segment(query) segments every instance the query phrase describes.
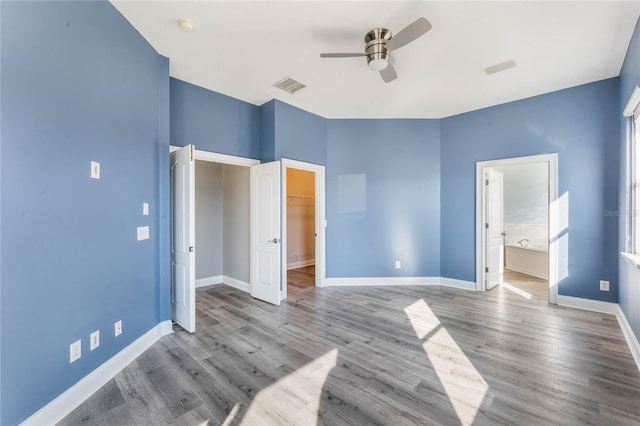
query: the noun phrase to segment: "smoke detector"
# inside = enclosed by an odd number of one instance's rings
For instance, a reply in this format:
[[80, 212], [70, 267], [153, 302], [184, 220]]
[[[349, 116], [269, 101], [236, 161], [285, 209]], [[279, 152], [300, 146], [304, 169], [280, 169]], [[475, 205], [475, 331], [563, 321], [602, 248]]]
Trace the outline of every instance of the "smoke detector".
[[195, 27], [192, 21], [188, 19], [184, 18], [181, 18], [177, 20], [177, 22], [180, 28], [184, 31], [188, 33], [193, 31]]

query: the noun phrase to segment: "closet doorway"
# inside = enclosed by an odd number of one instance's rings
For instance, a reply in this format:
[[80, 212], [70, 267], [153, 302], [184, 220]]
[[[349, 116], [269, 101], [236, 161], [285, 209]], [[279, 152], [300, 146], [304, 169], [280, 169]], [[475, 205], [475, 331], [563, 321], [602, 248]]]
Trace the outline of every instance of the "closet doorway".
[[293, 160], [283, 159], [282, 164], [282, 271], [282, 299], [286, 298], [289, 285], [302, 289], [313, 287], [322, 287], [325, 275], [324, 264], [324, 234], [326, 225], [324, 215], [324, 166], [301, 162]]
[[250, 173], [260, 161], [196, 150], [192, 144], [181, 148], [170, 146], [171, 274], [171, 319], [188, 331], [194, 333], [196, 325], [195, 311], [196, 287], [220, 283], [224, 283], [245, 291], [249, 291], [250, 255], [250, 227], [251, 200]]

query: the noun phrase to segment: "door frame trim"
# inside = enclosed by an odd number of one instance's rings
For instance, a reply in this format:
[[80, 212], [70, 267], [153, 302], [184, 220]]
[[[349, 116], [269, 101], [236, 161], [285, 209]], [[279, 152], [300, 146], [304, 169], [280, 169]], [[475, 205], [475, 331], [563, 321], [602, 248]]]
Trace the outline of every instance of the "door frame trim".
[[[242, 157], [241, 157], [213, 152], [194, 149], [194, 160], [198, 160], [218, 163], [241, 166], [248, 167], [255, 165], [260, 164], [260, 160]], [[183, 147], [169, 145], [169, 151], [170, 153]]]
[[282, 203], [281, 210], [282, 221], [281, 232], [281, 248], [282, 252], [281, 261], [282, 267], [281, 278], [282, 282], [281, 289], [281, 301], [287, 298], [287, 263], [286, 259], [287, 247], [287, 183], [286, 174], [287, 168], [291, 168], [314, 172], [315, 176], [315, 229], [318, 236], [316, 240], [315, 249], [316, 274], [315, 283], [316, 287], [324, 287], [326, 278], [326, 239], [325, 186], [325, 166], [284, 158], [282, 158], [281, 199]]
[[476, 167], [476, 219], [475, 223], [476, 233], [476, 291], [485, 291], [483, 278], [486, 265], [486, 234], [483, 225], [485, 221], [486, 209], [484, 174], [486, 168], [509, 166], [544, 162], [548, 163], [548, 170], [549, 176], [548, 183], [549, 187], [548, 214], [549, 249], [548, 257], [549, 279], [549, 303], [556, 304], [558, 299], [559, 255], [557, 245], [557, 239], [559, 231], [559, 218], [560, 212], [558, 206], [558, 153], [509, 158], [477, 162]]

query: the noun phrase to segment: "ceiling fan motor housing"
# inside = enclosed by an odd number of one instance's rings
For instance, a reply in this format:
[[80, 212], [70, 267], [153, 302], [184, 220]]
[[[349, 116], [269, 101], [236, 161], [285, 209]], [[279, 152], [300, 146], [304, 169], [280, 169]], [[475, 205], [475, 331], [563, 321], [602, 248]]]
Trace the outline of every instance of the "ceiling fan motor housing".
[[391, 31], [385, 28], [377, 28], [368, 32], [365, 37], [365, 44], [366, 42], [365, 52], [367, 56], [367, 61], [370, 68], [376, 71], [381, 71], [387, 67], [389, 58], [389, 51], [386, 47], [386, 43], [391, 39], [392, 35]]

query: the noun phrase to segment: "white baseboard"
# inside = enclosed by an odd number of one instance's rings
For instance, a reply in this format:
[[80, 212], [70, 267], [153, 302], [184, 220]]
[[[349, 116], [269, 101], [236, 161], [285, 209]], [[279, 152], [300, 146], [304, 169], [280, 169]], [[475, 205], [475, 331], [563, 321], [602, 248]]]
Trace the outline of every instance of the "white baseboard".
[[468, 281], [449, 278], [444, 277], [440, 277], [440, 285], [443, 286], [450, 287], [467, 290], [472, 291], [476, 291], [476, 283], [474, 282]]
[[594, 300], [576, 297], [562, 295], [558, 295], [558, 305], [561, 306], [570, 307], [585, 310], [616, 315], [618, 309], [618, 305], [617, 303]]
[[295, 269], [313, 265], [315, 265], [315, 259], [309, 259], [307, 260], [302, 260], [290, 262], [287, 265], [287, 270]]
[[237, 289], [245, 292], [249, 292], [250, 291], [250, 287], [249, 283], [225, 275], [225, 276], [222, 277], [222, 283], [228, 285]]
[[619, 324], [629, 347], [631, 353], [634, 359], [639, 370], [640, 370], [640, 344], [625, 315], [620, 306], [617, 305], [616, 316]]
[[429, 286], [438, 285], [475, 291], [475, 282], [471, 282], [441, 277], [351, 277], [349, 278], [326, 278], [325, 283], [325, 287], [336, 286]]
[[216, 276], [212, 276], [199, 279], [195, 279], [195, 287], [197, 288], [212, 285], [219, 284], [223, 282], [223, 275], [220, 275]]
[[628, 346], [639, 370], [640, 370], [640, 344], [627, 319], [619, 304], [615, 303], [587, 299], [562, 295], [558, 295], [558, 305], [568, 307], [597, 312], [615, 315], [619, 324]]
[[52, 401], [24, 421], [22, 425], [33, 425], [56, 424], [98, 390], [163, 336], [172, 332], [171, 321], [164, 321], [154, 327], [90, 373]]

